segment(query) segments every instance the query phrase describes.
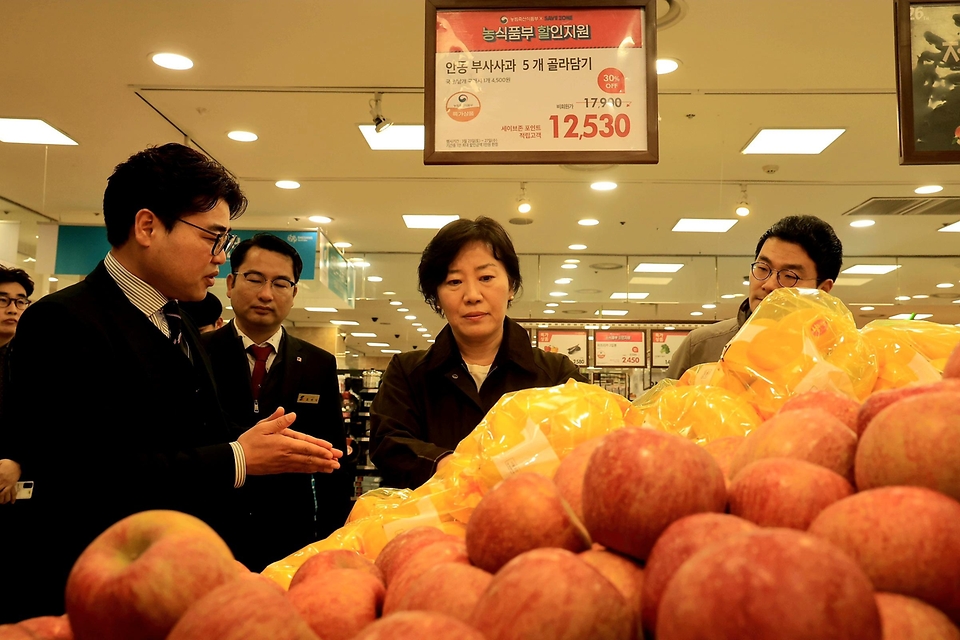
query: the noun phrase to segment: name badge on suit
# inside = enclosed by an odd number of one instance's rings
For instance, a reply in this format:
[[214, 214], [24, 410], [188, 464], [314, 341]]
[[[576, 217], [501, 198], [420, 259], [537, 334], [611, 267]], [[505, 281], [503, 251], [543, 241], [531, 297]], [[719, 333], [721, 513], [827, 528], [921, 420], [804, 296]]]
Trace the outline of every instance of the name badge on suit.
[[297, 399], [297, 403], [314, 404], [318, 404], [320, 398], [319, 394], [313, 394], [299, 393]]

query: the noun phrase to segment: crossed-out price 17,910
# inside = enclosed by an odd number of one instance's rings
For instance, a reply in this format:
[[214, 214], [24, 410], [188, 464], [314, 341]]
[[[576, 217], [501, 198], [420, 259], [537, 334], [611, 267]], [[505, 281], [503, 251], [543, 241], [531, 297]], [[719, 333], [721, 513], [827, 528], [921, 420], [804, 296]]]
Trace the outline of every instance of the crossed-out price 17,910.
[[553, 138], [561, 138], [561, 130], [565, 128], [562, 138], [592, 138], [598, 135], [604, 138], [619, 137], [626, 137], [630, 132], [630, 120], [628, 114], [619, 114], [603, 113], [601, 114], [586, 114], [581, 122], [579, 117], [574, 114], [568, 114], [562, 117], [558, 115], [552, 115], [548, 117], [553, 124]]

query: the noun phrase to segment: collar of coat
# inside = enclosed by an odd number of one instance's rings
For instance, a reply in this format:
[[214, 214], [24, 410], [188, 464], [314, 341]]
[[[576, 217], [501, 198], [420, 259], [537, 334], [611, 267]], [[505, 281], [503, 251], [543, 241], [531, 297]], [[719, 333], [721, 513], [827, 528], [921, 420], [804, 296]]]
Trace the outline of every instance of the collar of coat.
[[742, 302], [739, 308], [738, 313], [738, 324], [741, 328], [751, 314], [750, 305], [750, 301], [749, 297]]
[[[525, 329], [509, 318], [505, 318], [503, 338], [493, 364], [496, 368], [509, 363], [536, 374], [537, 368], [533, 353], [529, 335]], [[437, 336], [435, 343], [429, 349], [423, 361], [427, 371], [453, 366], [462, 366], [463, 360], [449, 325], [446, 325]]]

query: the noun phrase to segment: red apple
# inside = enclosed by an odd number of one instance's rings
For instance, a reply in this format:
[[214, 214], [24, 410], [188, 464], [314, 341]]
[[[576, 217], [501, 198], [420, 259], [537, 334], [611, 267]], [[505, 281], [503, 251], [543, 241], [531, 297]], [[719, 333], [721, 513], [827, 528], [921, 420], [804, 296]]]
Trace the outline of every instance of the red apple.
[[382, 572], [385, 584], [389, 585], [393, 575], [414, 551], [424, 545], [439, 540], [448, 540], [455, 539], [455, 537], [434, 527], [428, 526], [420, 526], [402, 531], [387, 543], [377, 556], [374, 563]]
[[837, 473], [852, 483], [855, 451], [857, 443], [856, 434], [833, 416], [823, 411], [812, 409], [799, 409], [776, 414], [747, 436], [732, 461], [730, 471], [732, 479], [748, 464], [764, 458], [783, 457], [798, 459], [817, 464]]
[[466, 528], [465, 542], [469, 558], [472, 564], [493, 574], [510, 560], [523, 552], [542, 547], [555, 547], [577, 552], [588, 549], [591, 543], [589, 536], [552, 481], [538, 474], [527, 472], [512, 476], [502, 481], [482, 498], [472, 513]]
[[168, 635], [166, 640], [246, 640], [257, 639], [282, 640], [320, 640], [290, 601], [263, 582], [249, 577], [244, 577], [218, 587], [201, 599], [183, 615]]
[[620, 592], [633, 616], [638, 630], [640, 628], [642, 604], [643, 583], [644, 575], [643, 570], [636, 562], [629, 558], [609, 551], [591, 549], [578, 554], [579, 558], [591, 566], [607, 579]]
[[701, 446], [714, 458], [720, 468], [728, 488], [731, 478], [729, 474], [732, 460], [738, 449], [745, 439], [745, 436], [726, 436], [708, 442]]
[[477, 602], [489, 585], [493, 577], [490, 573], [468, 564], [456, 563], [442, 563], [427, 570], [410, 587], [395, 607], [395, 611], [423, 610], [441, 613], [468, 623], [471, 614]]
[[332, 549], [321, 551], [307, 559], [297, 570], [290, 583], [290, 589], [300, 582], [315, 575], [322, 575], [330, 571], [340, 569], [356, 569], [368, 572], [379, 580], [385, 585], [385, 581], [381, 570], [371, 561], [357, 552], [349, 549]]
[[876, 593], [875, 597], [881, 617], [883, 632], [883, 640], [960, 640], [960, 630], [939, 610], [919, 600], [898, 594], [886, 593]]
[[467, 640], [488, 640], [479, 631], [460, 621], [440, 613], [424, 611], [401, 611], [385, 617], [370, 625], [353, 640], [442, 640], [446, 639]]
[[582, 504], [583, 483], [587, 465], [590, 457], [602, 438], [596, 437], [582, 443], [573, 449], [560, 463], [553, 479], [561, 496], [569, 505], [581, 523], [584, 519]]
[[791, 398], [781, 406], [778, 413], [801, 409], [817, 409], [822, 410], [834, 416], [852, 430], [856, 431], [857, 417], [861, 403], [848, 395], [826, 390], [812, 390], [797, 395]]
[[513, 559], [496, 574], [472, 613], [471, 622], [489, 640], [537, 640], [560, 637], [565, 640], [620, 640], [635, 637], [635, 619], [623, 597], [609, 581], [571, 552], [555, 548], [542, 548], [527, 552]]
[[757, 531], [756, 525], [732, 515], [713, 513], [705, 513], [688, 516], [677, 520], [667, 528], [656, 542], [649, 556], [644, 572], [642, 603], [642, 627], [651, 635], [655, 632], [657, 623], [657, 614], [663, 593], [674, 574], [686, 561], [699, 551], [712, 544], [746, 533]]
[[960, 392], [960, 380], [946, 378], [941, 381], [924, 384], [917, 384], [899, 388], [882, 390], [873, 393], [864, 401], [858, 413], [856, 432], [859, 438], [863, 433], [877, 414], [890, 405], [900, 400], [914, 396], [934, 392]]
[[180, 617], [189, 607], [220, 585], [237, 579], [238, 573], [231, 551], [215, 531], [199, 519], [181, 512], [156, 510], [133, 514], [112, 525], [91, 542], [74, 564], [66, 585], [66, 609], [76, 640], [149, 639], [163, 640]]
[[36, 640], [35, 636], [26, 629], [17, 624], [4, 624], [0, 626], [0, 640]]
[[809, 532], [830, 541], [860, 563], [878, 591], [897, 593], [921, 599], [946, 613], [955, 623], [960, 622], [960, 503], [940, 493], [921, 487], [886, 487], [863, 491], [828, 506], [811, 524]]
[[882, 640], [881, 624], [870, 581], [857, 564], [833, 545], [808, 534], [786, 529], [768, 529], [733, 537], [704, 548], [681, 566], [667, 586], [660, 603], [656, 631], [657, 640], [741, 640], [806, 640], [810, 639], [851, 640]]
[[315, 574], [292, 585], [286, 596], [318, 636], [324, 640], [349, 640], [379, 617], [385, 594], [385, 588], [380, 579], [366, 570], [348, 569], [331, 569], [323, 574]]
[[658, 536], [674, 521], [684, 516], [702, 512], [721, 512], [725, 510], [727, 499], [723, 474], [711, 455], [689, 440], [679, 436], [643, 428], [626, 427], [606, 435], [592, 455], [586, 473], [583, 492], [585, 524], [593, 539], [608, 548], [640, 560], [645, 560]]
[[383, 605], [383, 615], [387, 615], [393, 612], [409, 591], [427, 570], [437, 565], [451, 562], [465, 564], [469, 564], [469, 559], [464, 541], [457, 539], [437, 540], [430, 544], [426, 544], [413, 551], [389, 582]]
[[732, 515], [738, 516], [763, 527], [786, 527], [805, 531], [816, 516], [829, 505], [854, 493], [854, 488], [847, 480], [826, 468], [805, 461], [788, 458], [765, 458], [749, 464], [738, 473], [729, 487], [729, 510]]
[[59, 616], [44, 616], [36, 617], [21, 621], [17, 626], [30, 632], [36, 640], [74, 640], [74, 635], [69, 623], [69, 618], [66, 614]]
[[885, 486], [906, 485], [926, 487], [960, 500], [960, 404], [960, 392], [932, 392], [899, 400], [878, 413], [861, 437], [856, 454], [855, 467], [857, 486], [862, 490]]

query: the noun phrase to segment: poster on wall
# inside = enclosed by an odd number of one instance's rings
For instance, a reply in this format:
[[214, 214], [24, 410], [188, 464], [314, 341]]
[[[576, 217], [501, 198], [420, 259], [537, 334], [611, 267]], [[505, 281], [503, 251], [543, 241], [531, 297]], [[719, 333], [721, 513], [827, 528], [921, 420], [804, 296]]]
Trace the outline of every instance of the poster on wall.
[[689, 332], [685, 331], [652, 331], [652, 366], [665, 368], [669, 366], [672, 359], [672, 355], [683, 341]]
[[595, 331], [595, 367], [646, 367], [645, 331]]
[[587, 331], [565, 331], [537, 330], [537, 341], [539, 348], [547, 352], [560, 353], [567, 356], [576, 366], [587, 366]]
[[425, 67], [425, 164], [481, 164], [658, 163], [658, 144], [655, 4], [650, 0], [608, 0], [603, 6], [584, 8], [582, 1], [531, 2], [534, 7], [524, 8], [522, 2], [503, 2], [501, 6], [487, 0], [426, 0], [427, 37]]

